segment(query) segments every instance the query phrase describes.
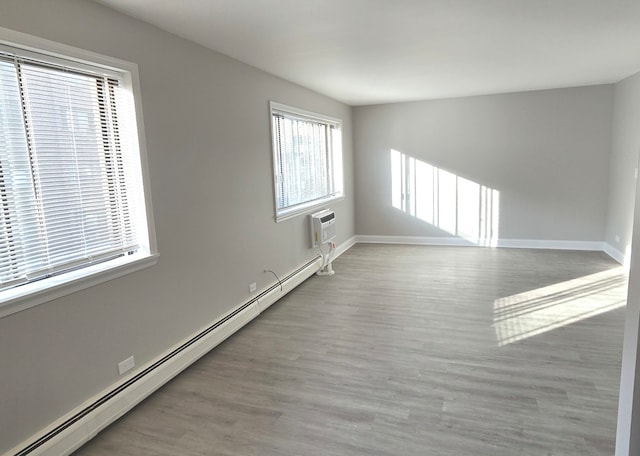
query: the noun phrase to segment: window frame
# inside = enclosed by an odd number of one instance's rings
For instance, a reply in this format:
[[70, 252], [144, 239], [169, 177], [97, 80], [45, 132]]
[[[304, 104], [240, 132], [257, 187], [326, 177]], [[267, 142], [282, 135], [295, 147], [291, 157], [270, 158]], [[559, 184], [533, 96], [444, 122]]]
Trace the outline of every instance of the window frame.
[[[344, 176], [343, 169], [342, 119], [321, 114], [273, 101], [269, 101], [269, 116], [272, 150], [272, 162], [274, 206], [275, 221], [280, 222], [304, 214], [309, 213], [331, 202], [344, 199]], [[337, 137], [332, 137], [332, 144], [328, 145], [330, 149], [331, 159], [327, 165], [327, 174], [332, 175], [333, 187], [327, 195], [312, 200], [278, 209], [279, 182], [279, 172], [277, 168], [278, 158], [277, 136], [273, 118], [276, 112], [297, 119], [310, 121], [331, 127], [333, 132]]]
[[139, 172], [142, 190], [140, 197], [140, 219], [135, 219], [140, 225], [139, 231], [147, 235], [139, 239], [140, 245], [136, 253], [89, 265], [53, 276], [0, 291], [0, 319], [7, 316], [84, 289], [128, 274], [156, 264], [159, 256], [157, 247], [149, 182], [149, 175], [142, 110], [138, 69], [136, 64], [84, 50], [8, 29], [0, 27], [0, 47], [15, 49], [22, 54], [51, 62], [60, 61], [83, 70], [90, 69], [94, 71], [98, 69], [105, 74], [116, 75], [131, 96], [136, 124], [137, 155], [134, 159]]

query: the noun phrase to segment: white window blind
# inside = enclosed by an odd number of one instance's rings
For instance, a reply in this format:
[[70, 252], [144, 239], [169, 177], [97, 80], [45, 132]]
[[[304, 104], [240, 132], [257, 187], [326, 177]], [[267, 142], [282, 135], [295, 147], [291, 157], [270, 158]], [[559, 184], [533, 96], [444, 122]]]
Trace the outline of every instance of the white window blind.
[[305, 210], [316, 205], [324, 203], [328, 200], [342, 196], [342, 175], [340, 121], [323, 117], [272, 102], [271, 106], [274, 162], [275, 197], [276, 201], [276, 218], [282, 218]]
[[129, 195], [141, 189], [126, 137], [135, 121], [133, 110], [117, 76], [105, 75], [99, 68], [94, 72], [78, 65], [66, 66], [64, 62], [35, 59], [0, 49], [0, 290], [30, 282], [135, 252], [139, 244], [134, 224], [137, 203]]

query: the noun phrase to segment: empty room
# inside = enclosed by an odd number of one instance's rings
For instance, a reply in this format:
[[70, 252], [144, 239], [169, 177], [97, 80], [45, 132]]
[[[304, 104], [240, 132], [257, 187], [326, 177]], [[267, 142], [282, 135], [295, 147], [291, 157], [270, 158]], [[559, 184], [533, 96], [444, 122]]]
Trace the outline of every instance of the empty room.
[[0, 0], [0, 455], [217, 455], [636, 456], [640, 454], [639, 332], [640, 326], [640, 256], [631, 246], [640, 224], [635, 220], [640, 132], [640, 4], [623, 0], [543, 2], [519, 0], [282, 0]]

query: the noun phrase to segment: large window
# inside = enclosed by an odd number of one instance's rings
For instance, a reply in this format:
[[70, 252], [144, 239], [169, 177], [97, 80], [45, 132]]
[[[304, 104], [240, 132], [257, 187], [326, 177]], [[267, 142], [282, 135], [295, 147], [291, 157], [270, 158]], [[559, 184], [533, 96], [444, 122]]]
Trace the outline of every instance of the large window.
[[271, 102], [272, 131], [273, 141], [276, 220], [281, 220], [306, 211], [334, 199], [342, 197], [343, 187], [342, 162], [341, 125], [340, 120], [331, 118], [295, 108]]
[[149, 235], [150, 219], [147, 215], [136, 117], [130, 72], [37, 51], [0, 43], [0, 308], [29, 296], [71, 282], [126, 265], [155, 254]]

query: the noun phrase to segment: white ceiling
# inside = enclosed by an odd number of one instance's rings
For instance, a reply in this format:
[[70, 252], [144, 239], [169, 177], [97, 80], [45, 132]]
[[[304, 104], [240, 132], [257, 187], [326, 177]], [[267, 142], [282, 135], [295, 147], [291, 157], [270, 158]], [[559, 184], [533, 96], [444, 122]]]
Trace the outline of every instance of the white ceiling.
[[359, 105], [532, 90], [616, 82], [640, 70], [640, 0], [96, 0], [101, 3], [268, 72], [352, 105]]

